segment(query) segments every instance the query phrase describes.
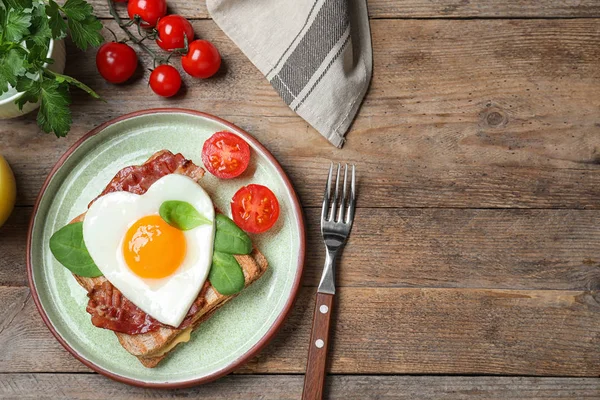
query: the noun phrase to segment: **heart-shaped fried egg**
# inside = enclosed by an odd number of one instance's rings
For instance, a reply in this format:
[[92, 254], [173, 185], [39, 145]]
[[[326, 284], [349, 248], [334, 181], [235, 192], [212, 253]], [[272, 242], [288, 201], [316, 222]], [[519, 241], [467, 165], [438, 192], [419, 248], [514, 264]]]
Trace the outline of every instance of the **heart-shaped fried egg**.
[[[115, 192], [104, 195], [95, 201], [86, 214], [83, 225], [84, 241], [90, 255], [105, 277], [132, 302], [146, 313], [162, 323], [176, 327], [180, 325], [203, 285], [211, 267], [214, 236], [214, 206], [208, 194], [194, 181], [186, 176], [172, 174], [163, 177], [157, 181], [142, 196], [126, 192]], [[170, 225], [159, 215], [160, 204], [171, 199], [190, 203], [209, 223], [184, 231]]]

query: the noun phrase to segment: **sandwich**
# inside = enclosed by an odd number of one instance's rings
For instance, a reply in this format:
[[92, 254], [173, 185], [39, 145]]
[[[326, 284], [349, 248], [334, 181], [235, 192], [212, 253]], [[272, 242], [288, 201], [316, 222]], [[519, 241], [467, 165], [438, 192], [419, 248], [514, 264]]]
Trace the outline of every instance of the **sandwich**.
[[155, 367], [181, 344], [189, 341], [191, 332], [226, 303], [262, 276], [269, 267], [266, 258], [252, 243], [249, 236], [230, 219], [216, 209], [208, 195], [199, 184], [206, 171], [181, 155], [163, 150], [153, 154], [144, 164], [125, 167], [116, 174], [99, 196], [90, 203], [87, 211], [56, 232], [50, 240], [50, 248], [56, 259], [73, 273], [74, 278], [88, 293], [87, 311], [94, 326], [114, 331], [121, 346], [148, 368]]

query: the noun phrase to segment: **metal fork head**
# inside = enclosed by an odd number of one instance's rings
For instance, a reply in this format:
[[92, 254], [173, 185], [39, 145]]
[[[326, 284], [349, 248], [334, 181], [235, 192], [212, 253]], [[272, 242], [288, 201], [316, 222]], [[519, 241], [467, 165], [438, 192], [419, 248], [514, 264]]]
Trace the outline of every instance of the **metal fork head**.
[[[323, 201], [321, 219], [321, 232], [326, 245], [329, 251], [337, 251], [345, 242], [350, 232], [354, 217], [356, 197], [355, 166], [351, 165], [351, 173], [347, 163], [345, 166], [343, 176], [343, 183], [340, 182], [341, 165], [337, 164], [337, 169], [334, 192], [332, 200], [333, 173], [334, 167], [332, 162], [330, 168]], [[349, 171], [351, 175], [350, 182], [348, 178]]]

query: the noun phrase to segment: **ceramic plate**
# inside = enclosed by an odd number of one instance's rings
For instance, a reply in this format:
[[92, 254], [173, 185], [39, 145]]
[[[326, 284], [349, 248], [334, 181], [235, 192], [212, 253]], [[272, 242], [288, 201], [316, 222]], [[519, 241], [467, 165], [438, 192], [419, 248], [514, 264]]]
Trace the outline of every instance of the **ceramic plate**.
[[[189, 110], [160, 109], [143, 111], [123, 116], [102, 125], [90, 132], [69, 149], [52, 170], [38, 197], [30, 225], [27, 250], [27, 266], [32, 295], [45, 323], [64, 347], [87, 366], [112, 378], [134, 385], [158, 387], [182, 387], [208, 382], [226, 374], [248, 361], [272, 338], [290, 310], [298, 289], [303, 266], [305, 238], [301, 208], [290, 182], [273, 156], [253, 137], [230, 123], [209, 115]], [[143, 163], [151, 154], [162, 149], [179, 152], [201, 166], [201, 152], [204, 141], [216, 131], [227, 130], [238, 134], [248, 142], [252, 150], [250, 167], [242, 176], [230, 181], [218, 180], [208, 173], [201, 182], [219, 209], [229, 211], [229, 201], [237, 189], [251, 182], [266, 185], [276, 194], [281, 206], [280, 216], [275, 226], [266, 233], [252, 236], [253, 241], [269, 260], [269, 269], [260, 279], [223, 307], [193, 333], [190, 342], [180, 346], [154, 369], [148, 369], [120, 346], [113, 332], [95, 327], [91, 324], [90, 315], [85, 311], [87, 302], [86, 291], [78, 285], [68, 270], [54, 259], [47, 245], [52, 234], [86, 209], [89, 202], [100, 193], [117, 171], [126, 166]]]

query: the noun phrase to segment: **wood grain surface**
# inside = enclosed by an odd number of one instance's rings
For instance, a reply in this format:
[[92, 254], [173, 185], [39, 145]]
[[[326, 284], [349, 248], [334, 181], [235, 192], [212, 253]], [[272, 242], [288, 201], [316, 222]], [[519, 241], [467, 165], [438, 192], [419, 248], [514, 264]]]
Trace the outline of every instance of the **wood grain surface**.
[[[600, 4], [594, 0], [541, 0], [534, 2], [526, 0], [493, 1], [487, 0], [412, 0], [408, 1], [384, 0], [368, 0], [369, 14], [371, 18], [493, 18], [511, 17], [544, 18], [600, 17]], [[184, 14], [187, 18], [200, 19], [210, 18], [205, 2], [188, 2], [172, 1], [168, 3], [170, 13]], [[110, 18], [106, 4], [106, 0], [90, 0], [89, 3], [93, 5], [96, 15], [103, 18]], [[122, 17], [127, 18], [126, 7], [117, 5], [117, 9]]]
[[[553, 210], [425, 209], [370, 209], [362, 208], [357, 210], [353, 231], [336, 272], [338, 286], [389, 287], [422, 287], [518, 289], [600, 290], [600, 213], [594, 210]], [[18, 207], [5, 226], [0, 229], [0, 285], [26, 285], [25, 264], [26, 234], [31, 207]], [[307, 255], [303, 285], [316, 287], [320, 279], [324, 260], [324, 250], [318, 224], [312, 222], [308, 225], [307, 248], [312, 249]], [[320, 209], [306, 208], [305, 213], [307, 221], [319, 221]]]
[[[57, 398], [162, 398], [298, 399], [302, 390], [315, 294], [324, 258], [318, 223], [326, 167], [331, 160], [357, 164], [359, 195], [355, 226], [339, 265], [328, 372], [324, 394], [332, 399], [599, 399], [600, 389], [600, 2], [593, 0], [406, 0], [369, 0], [375, 73], [368, 93], [343, 149], [335, 149], [282, 102], [267, 81], [210, 19], [204, 2], [169, 1], [169, 10], [191, 19], [197, 36], [214, 42], [223, 54], [223, 69], [209, 81], [184, 78], [184, 93], [168, 100], [153, 95], [147, 85], [151, 60], [140, 52], [141, 65], [133, 81], [121, 86], [107, 83], [95, 71], [95, 50], [79, 52], [69, 40], [66, 72], [89, 85], [108, 102], [103, 104], [73, 90], [73, 128], [63, 140], [39, 132], [34, 115], [0, 122], [0, 149], [15, 171], [18, 187], [17, 209], [0, 232], [0, 399]], [[256, 358], [232, 375], [203, 387], [174, 391], [159, 391], [128, 387], [93, 373], [63, 350], [42, 323], [25, 284], [25, 234], [35, 198], [54, 162], [79, 138], [100, 123], [125, 113], [155, 107], [191, 108], [224, 117], [257, 137], [280, 161], [300, 195], [307, 221], [307, 260], [302, 289], [295, 308], [279, 334]], [[103, 0], [90, 0], [106, 27], [118, 31]]]
[[[330, 399], [351, 400], [377, 399], [386, 400], [471, 400], [475, 399], [528, 400], [551, 399], [555, 400], [596, 399], [600, 396], [600, 383], [598, 379], [586, 378], [483, 377], [415, 376], [362, 376], [358, 375], [344, 376], [336, 375], [327, 380], [325, 392]], [[95, 374], [0, 374], [0, 395], [5, 398], [38, 399], [77, 398], [95, 400], [100, 393], [107, 398], [116, 400], [169, 399], [181, 398], [245, 400], [250, 399], [273, 400], [295, 400], [300, 398], [303, 377], [299, 375], [282, 375], [228, 376], [213, 383], [194, 388], [178, 390], [156, 390], [128, 387]]]
[[[446, 289], [360, 288], [339, 288], [333, 314], [329, 372], [343, 374], [481, 374], [549, 376], [580, 376], [597, 377], [600, 373], [600, 358], [596, 355], [600, 340], [600, 296], [597, 291]], [[89, 372], [87, 368], [67, 353], [47, 330], [28, 295], [29, 289], [20, 287], [0, 287], [0, 303], [7, 305], [8, 322], [0, 332], [0, 372]], [[314, 302], [314, 288], [302, 288], [293, 312], [273, 342], [257, 357], [236, 373], [304, 373]]]
[[[343, 150], [331, 148], [322, 137], [286, 107], [265, 79], [211, 21], [194, 21], [194, 28], [216, 43], [224, 55], [226, 71], [207, 81], [186, 79], [186, 94], [169, 100], [151, 94], [146, 82], [148, 72], [131, 84], [117, 86], [106, 83], [97, 74], [91, 50], [85, 56], [69, 45], [67, 72], [88, 84], [109, 102], [104, 105], [74, 90], [74, 126], [66, 140], [40, 134], [33, 115], [4, 122], [0, 150], [15, 169], [20, 190], [18, 204], [31, 206], [51, 166], [72, 143], [99, 123], [127, 112], [148, 108], [171, 106], [199, 109], [227, 119], [252, 133], [272, 151], [292, 178], [305, 206], [320, 206], [325, 169], [331, 159], [356, 163], [359, 173], [359, 207], [600, 208], [600, 121], [597, 113], [600, 108], [600, 19], [550, 20], [372, 20], [375, 70], [371, 87]], [[148, 59], [143, 57], [144, 68], [151, 67]]]

